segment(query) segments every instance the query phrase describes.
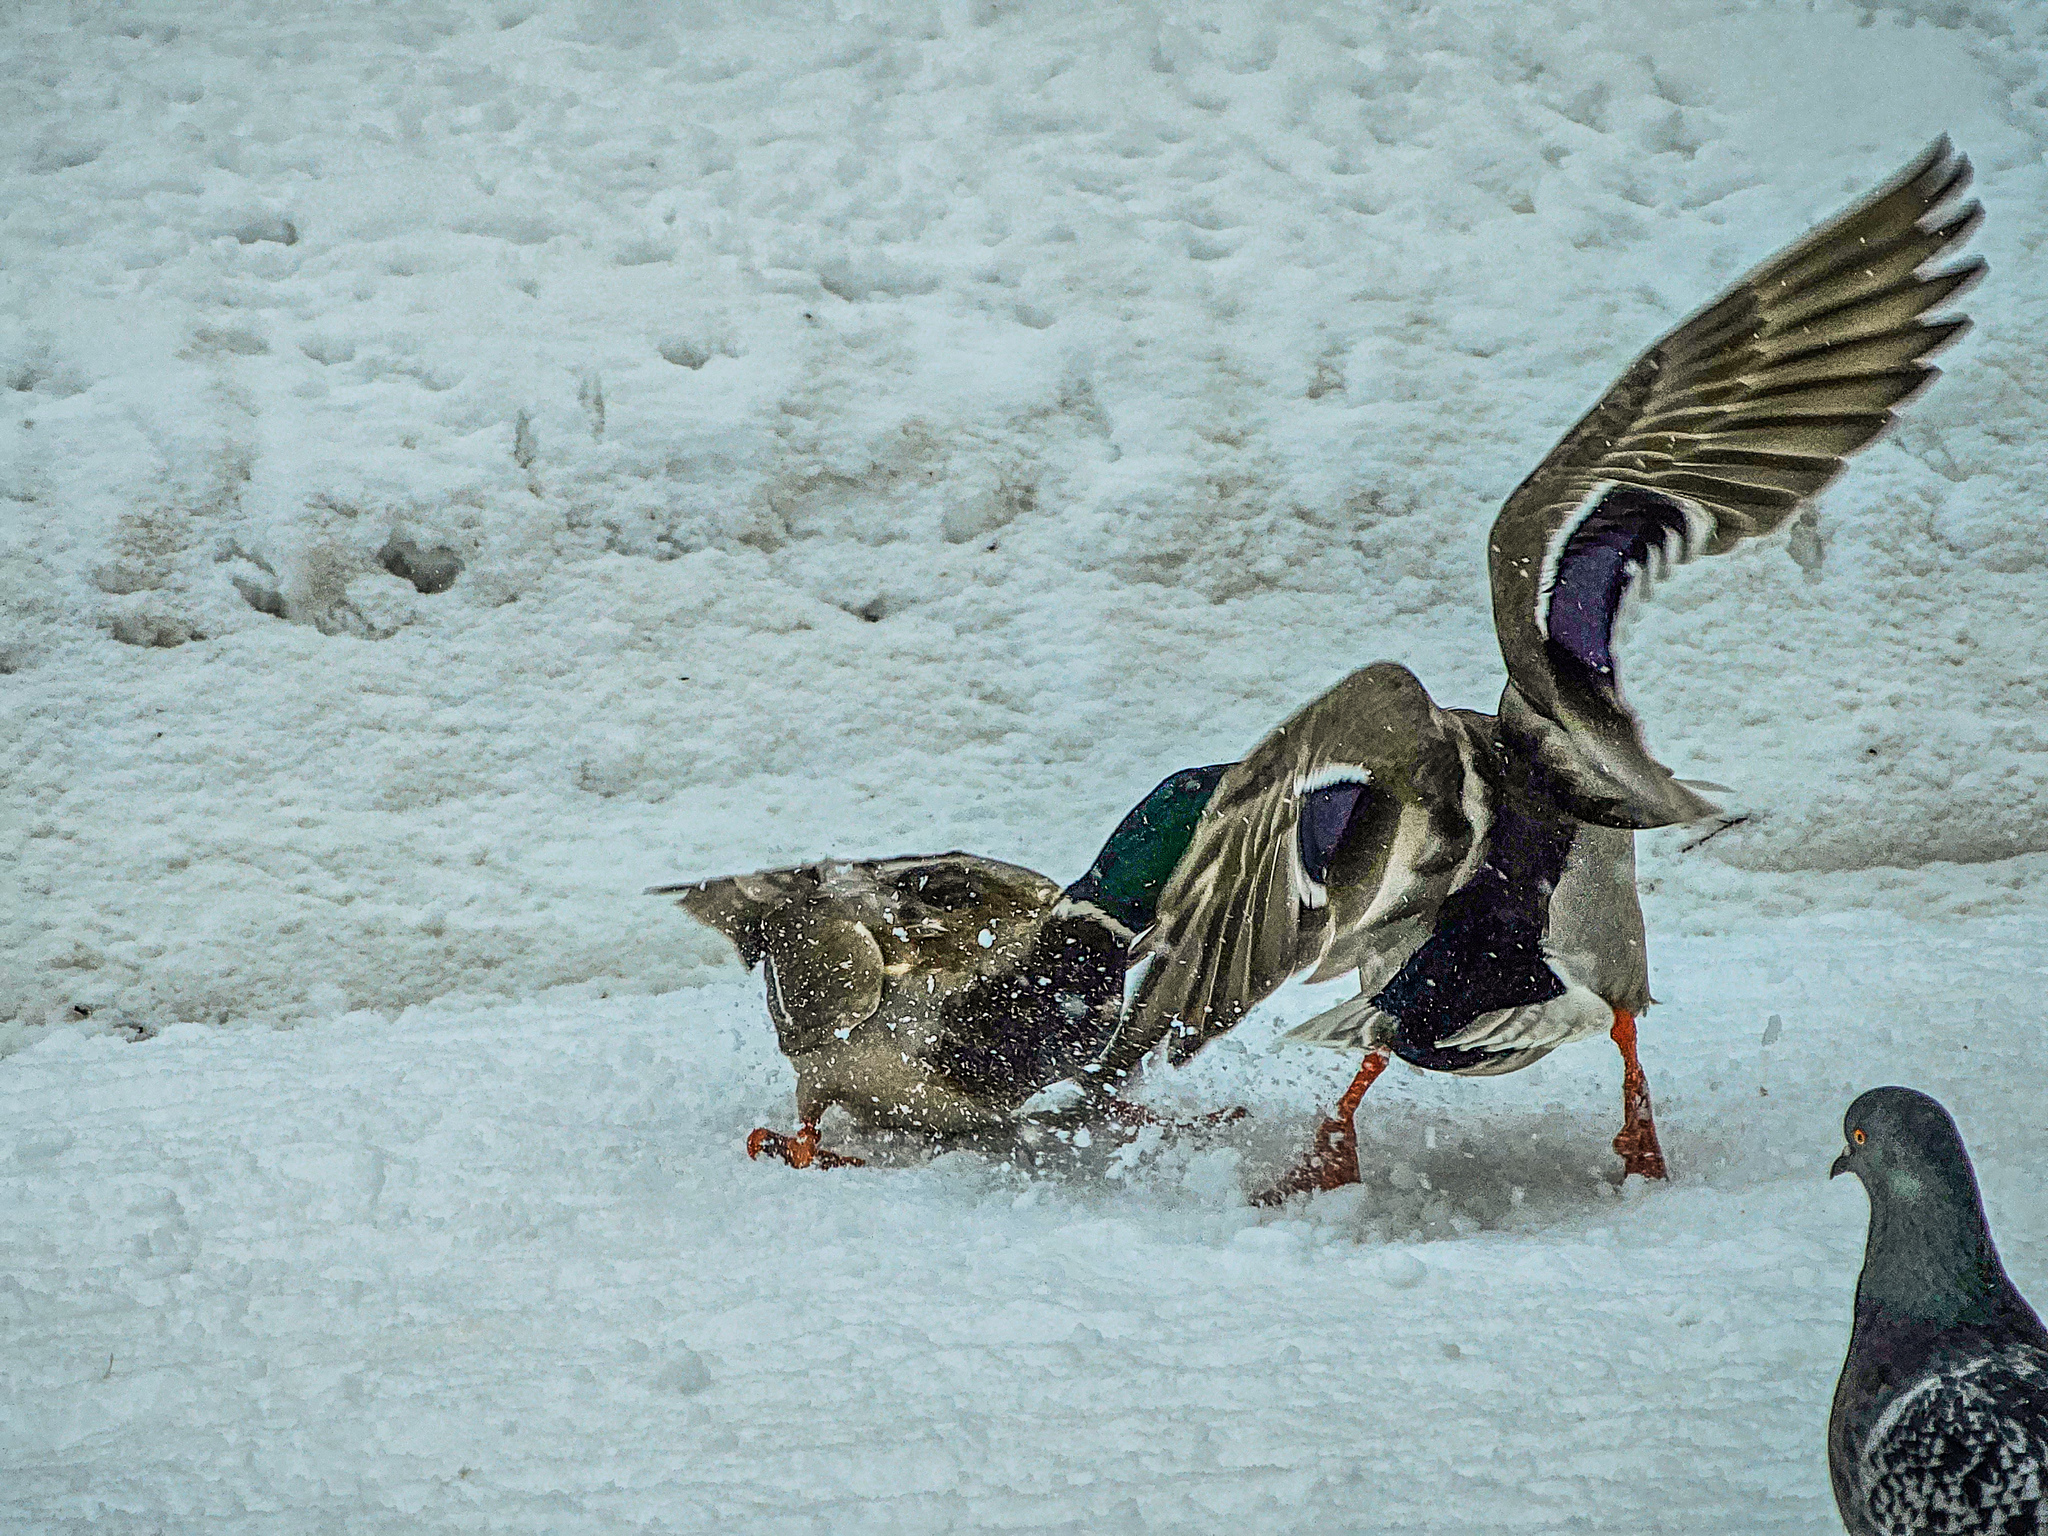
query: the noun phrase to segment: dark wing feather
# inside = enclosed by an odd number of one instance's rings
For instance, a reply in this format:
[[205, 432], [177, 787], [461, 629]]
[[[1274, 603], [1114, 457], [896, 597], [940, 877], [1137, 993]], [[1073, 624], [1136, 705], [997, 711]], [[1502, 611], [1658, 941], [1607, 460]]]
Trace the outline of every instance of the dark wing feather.
[[2024, 1345], [1938, 1373], [1900, 1395], [1879, 1420], [1857, 1459], [1855, 1487], [1863, 1502], [1868, 1528], [1880, 1532], [1959, 1531], [1991, 1536], [2037, 1536], [2048, 1513], [2048, 1355]]
[[[1760, 267], [1648, 349], [1508, 499], [1489, 537], [1489, 559], [1496, 626], [1511, 683], [1538, 734], [1563, 734], [1537, 747], [1575, 812], [1608, 825], [1646, 827], [1693, 819], [1712, 809], [1651, 757], [1611, 667], [1588, 667], [1579, 651], [1553, 643], [1550, 606], [1558, 589], [1583, 594], [1589, 582], [1572, 580], [1575, 559], [1611, 562], [1632, 518], [1625, 570], [1598, 622], [1605, 651], [1621, 596], [1650, 564], [1716, 554], [1778, 528], [1841, 473], [1847, 459], [1889, 426], [1897, 410], [1938, 375], [1927, 359], [1967, 328], [1968, 320], [1926, 318], [1983, 273], [1981, 259], [1933, 272], [1924, 269], [1969, 236], [1982, 216], [1976, 203], [1938, 212], [1969, 183], [1970, 165], [1943, 138], [1884, 187]], [[1588, 519], [1606, 519], [1607, 542], [1572, 543]], [[1619, 492], [1636, 497], [1626, 506], [1609, 505]]]
[[[1250, 1007], [1284, 981], [1320, 943], [1325, 913], [1301, 905], [1287, 877], [1285, 851], [1294, 809], [1286, 794], [1243, 794], [1246, 785], [1226, 803], [1212, 802], [1192, 845], [1164, 892], [1146, 947], [1156, 956], [1142, 978], [1130, 1011], [1102, 1058], [1110, 1072], [1123, 1073], [1169, 1032], [1176, 1034], [1172, 1053], [1180, 1060], [1209, 1038], [1232, 1027]], [[1225, 801], [1228, 777], [1216, 800]]]
[[978, 977], [942, 1002], [931, 1022], [937, 1034], [927, 1036], [923, 1054], [959, 1085], [992, 1106], [1013, 1107], [1045, 1084], [1073, 1074], [1106, 1044], [1120, 1016], [1128, 957], [1127, 938], [1084, 906], [1063, 902], [1037, 929], [1031, 949], [1015, 966]]

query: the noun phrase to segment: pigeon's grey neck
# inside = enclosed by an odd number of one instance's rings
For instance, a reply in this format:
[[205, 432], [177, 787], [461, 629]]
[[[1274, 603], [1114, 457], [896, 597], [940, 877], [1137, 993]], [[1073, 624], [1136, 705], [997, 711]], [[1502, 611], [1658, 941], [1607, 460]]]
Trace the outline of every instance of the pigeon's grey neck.
[[1871, 1217], [1865, 1261], [1857, 1289], [1858, 1314], [1872, 1307], [1885, 1316], [1945, 1327], [1963, 1323], [1989, 1324], [2009, 1312], [2012, 1302], [2025, 1306], [2007, 1279], [1988, 1230], [1973, 1172], [1966, 1163], [1959, 1166], [1873, 1169], [1870, 1181]]

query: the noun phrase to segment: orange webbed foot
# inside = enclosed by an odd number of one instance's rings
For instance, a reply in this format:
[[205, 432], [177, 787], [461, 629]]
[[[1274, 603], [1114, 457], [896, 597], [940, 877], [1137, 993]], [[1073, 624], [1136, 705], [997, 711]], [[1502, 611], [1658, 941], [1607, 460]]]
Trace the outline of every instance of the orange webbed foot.
[[1311, 1148], [1285, 1176], [1253, 1197], [1253, 1203], [1268, 1206], [1281, 1204], [1296, 1194], [1332, 1190], [1360, 1182], [1355, 1124], [1350, 1117], [1325, 1119], [1318, 1128]]
[[1654, 1124], [1645, 1119], [1638, 1124], [1625, 1127], [1613, 1140], [1613, 1148], [1624, 1162], [1624, 1175], [1638, 1175], [1648, 1179], [1668, 1179], [1667, 1165], [1657, 1140]]
[[819, 1129], [815, 1124], [805, 1123], [794, 1136], [786, 1136], [766, 1128], [756, 1128], [747, 1138], [746, 1147], [750, 1160], [770, 1156], [798, 1169], [813, 1167], [828, 1168], [865, 1166], [864, 1160], [821, 1147]]
[[1367, 1055], [1353, 1081], [1340, 1100], [1334, 1116], [1323, 1121], [1308, 1152], [1284, 1177], [1253, 1197], [1253, 1204], [1279, 1205], [1295, 1194], [1331, 1190], [1362, 1182], [1358, 1163], [1355, 1115], [1365, 1093], [1390, 1062], [1386, 1050], [1375, 1050]]

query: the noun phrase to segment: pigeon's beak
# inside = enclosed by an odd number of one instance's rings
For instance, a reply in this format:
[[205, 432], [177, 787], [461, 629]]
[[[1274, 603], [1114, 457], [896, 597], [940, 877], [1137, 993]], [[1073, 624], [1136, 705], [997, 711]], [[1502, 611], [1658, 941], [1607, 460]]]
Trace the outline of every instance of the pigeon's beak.
[[1845, 1148], [1832, 1163], [1828, 1177], [1832, 1178], [1850, 1170], [1850, 1151]]

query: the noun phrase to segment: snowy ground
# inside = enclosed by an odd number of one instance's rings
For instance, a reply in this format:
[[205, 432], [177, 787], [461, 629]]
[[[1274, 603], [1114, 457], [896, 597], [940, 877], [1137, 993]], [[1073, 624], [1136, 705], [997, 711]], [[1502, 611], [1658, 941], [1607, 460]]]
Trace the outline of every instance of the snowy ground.
[[[0, 1525], [29, 1530], [1700, 1530], [1831, 1529], [1820, 1436], [1861, 1235], [1861, 1198], [1820, 1178], [1855, 1090], [1902, 1079], [1945, 1097], [1974, 1143], [2015, 1277], [2048, 1299], [2037, 1080], [2048, 942], [2048, 268], [2048, 14], [2014, 0], [1913, 5], [1598, 4], [727, 7], [633, 3], [25, 4], [0, 26], [0, 849], [0, 1317]], [[737, 966], [642, 885], [805, 857], [971, 848], [1071, 878], [1128, 802], [1170, 767], [1231, 756], [1352, 664], [1398, 656], [1450, 704], [1494, 699], [1480, 539], [1505, 490], [1656, 331], [1946, 129], [1977, 161], [1992, 269], [1946, 377], [1789, 538], [1681, 574], [1636, 625], [1624, 665], [1668, 762], [1735, 787], [1752, 821], [1692, 851], [1679, 833], [1644, 840], [1658, 1009], [1643, 1038], [1677, 1179], [1652, 1193], [1607, 1187], [1617, 1064], [1589, 1045], [1498, 1084], [1390, 1076], [1368, 1110], [1368, 1188], [1276, 1219], [1240, 1198], [1302, 1135], [1345, 1063], [1264, 1044], [1329, 998], [1300, 990], [1157, 1094], [1256, 1111], [1224, 1136], [1036, 1176], [973, 1159], [812, 1177], [746, 1163], [740, 1137], [788, 1115], [790, 1080]]]
[[1370, 1187], [1277, 1218], [1244, 1205], [1240, 1182], [1274, 1168], [1342, 1074], [1335, 1059], [1221, 1055], [1191, 1089], [1246, 1100], [1257, 1113], [1219, 1146], [1152, 1148], [1126, 1167], [1034, 1177], [960, 1153], [929, 1166], [807, 1174], [746, 1163], [739, 1141], [757, 1117], [782, 1122], [789, 1089], [750, 988], [725, 982], [662, 997], [361, 1014], [282, 1034], [180, 1026], [140, 1046], [63, 1031], [12, 1060], [0, 1087], [15, 1140], [0, 1183], [10, 1258], [0, 1297], [10, 1341], [3, 1431], [18, 1529], [94, 1531], [954, 1531], [1826, 1531], [1834, 1527], [1821, 1436], [1863, 1235], [1860, 1192], [1823, 1176], [1851, 1089], [1901, 1074], [1959, 1105], [2014, 1274], [2048, 1292], [2036, 1038], [2044, 924], [1816, 918], [1661, 950], [1672, 1022], [1648, 1048], [1676, 1182], [1665, 1190], [1611, 1189], [1616, 1062], [1590, 1046], [1495, 1083], [1392, 1075], [1364, 1116]]

